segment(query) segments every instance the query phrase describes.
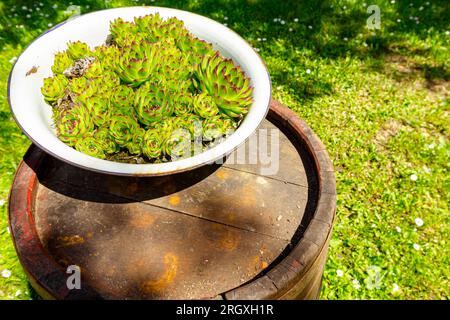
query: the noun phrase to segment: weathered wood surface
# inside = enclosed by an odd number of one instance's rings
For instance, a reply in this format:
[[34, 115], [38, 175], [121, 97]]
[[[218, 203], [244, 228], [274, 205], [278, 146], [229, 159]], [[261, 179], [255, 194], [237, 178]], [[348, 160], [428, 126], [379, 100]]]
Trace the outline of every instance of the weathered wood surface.
[[[335, 199], [334, 180], [331, 163], [323, 146], [308, 127], [294, 118], [288, 109], [274, 102], [268, 117], [273, 123], [266, 120], [261, 127], [267, 139], [269, 153], [279, 149], [279, 170], [274, 174], [264, 174], [267, 164], [258, 160], [255, 164], [236, 164], [236, 159], [250, 156], [249, 140], [245, 152], [231, 154], [224, 165], [209, 165], [187, 172], [168, 176], [148, 178], [109, 176], [74, 167], [45, 154], [34, 146], [29, 150], [17, 173], [11, 194], [10, 209], [10, 223], [17, 250], [22, 263], [37, 287], [54, 298], [182, 299], [226, 298], [230, 299], [300, 297], [313, 298], [317, 296], [334, 214]], [[66, 290], [64, 269], [69, 265], [81, 266], [83, 290]], [[271, 143], [271, 135], [277, 127], [283, 128], [278, 142]], [[300, 280], [311, 269], [304, 282]]]

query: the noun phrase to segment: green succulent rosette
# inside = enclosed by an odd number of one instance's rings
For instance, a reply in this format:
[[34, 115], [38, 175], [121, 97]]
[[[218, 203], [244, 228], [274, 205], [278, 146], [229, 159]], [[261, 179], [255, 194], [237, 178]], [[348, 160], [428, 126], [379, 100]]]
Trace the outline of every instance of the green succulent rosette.
[[72, 58], [70, 58], [66, 51], [62, 52], [59, 52], [55, 55], [54, 62], [51, 68], [54, 74], [63, 74], [64, 71], [70, 67], [71, 67], [74, 61]]
[[118, 47], [114, 45], [109, 45], [111, 46], [99, 46], [94, 49], [93, 54], [102, 64], [104, 68], [102, 69], [107, 70], [115, 70], [119, 56], [120, 56], [120, 51]]
[[99, 60], [95, 60], [89, 65], [84, 74], [85, 77], [89, 79], [94, 78], [98, 78], [103, 76], [103, 68], [101, 63]]
[[74, 60], [80, 59], [90, 55], [92, 54], [92, 52], [87, 44], [80, 41], [77, 41], [73, 42], [69, 42], [68, 45], [67, 52], [68, 56]]
[[99, 91], [98, 86], [95, 81], [92, 81], [84, 77], [76, 77], [72, 79], [71, 79], [68, 87], [72, 93], [74, 93], [77, 95], [83, 95], [87, 97], [91, 97], [92, 96]]
[[133, 90], [129, 86], [121, 85], [115, 88], [114, 88], [111, 94], [110, 98], [111, 106], [118, 111], [123, 114], [135, 115], [135, 112], [133, 103], [135, 94]]
[[68, 81], [66, 77], [61, 75], [56, 75], [53, 77], [45, 78], [43, 85], [41, 88], [41, 92], [47, 102], [52, 103], [56, 102], [56, 101], [64, 96], [65, 90], [68, 84]]
[[126, 146], [130, 154], [137, 155], [143, 154], [142, 153], [142, 145], [146, 131], [142, 128], [138, 128], [133, 134], [131, 141]]
[[170, 157], [175, 158], [190, 156], [192, 151], [191, 134], [187, 129], [182, 128], [178, 128], [169, 133], [165, 138], [162, 145], [162, 150], [164, 154]]
[[99, 127], [104, 125], [108, 123], [111, 117], [111, 112], [108, 100], [104, 99], [100, 97], [92, 97], [88, 99], [87, 100], [85, 105], [89, 110], [93, 120], [94, 124]]
[[133, 42], [132, 44], [124, 47], [118, 60], [117, 69], [120, 79], [124, 82], [129, 84], [134, 87], [136, 87], [147, 81], [158, 68], [160, 61], [159, 50], [160, 50], [159, 46], [146, 42], [141, 43]]
[[132, 141], [134, 133], [138, 130], [139, 126], [137, 122], [133, 119], [129, 117], [122, 115], [112, 115], [109, 125], [111, 135], [114, 139], [117, 144], [123, 147], [127, 147], [125, 146]]
[[141, 145], [142, 151], [144, 155], [150, 159], [155, 159], [160, 157], [162, 153], [162, 139], [161, 135], [159, 131], [155, 129], [148, 129], [145, 133]]
[[125, 46], [129, 40], [129, 38], [134, 36], [139, 30], [135, 24], [131, 22], [124, 21], [123, 19], [119, 18], [111, 22], [110, 27], [110, 32], [114, 43], [121, 47]]
[[57, 135], [60, 140], [64, 142], [70, 146], [74, 146], [77, 141], [84, 136], [88, 134], [94, 130], [94, 124], [87, 108], [82, 105], [74, 105], [71, 109], [60, 112], [57, 116], [56, 123], [56, 127]]
[[162, 88], [156, 87], [152, 87], [146, 84], [138, 89], [135, 93], [135, 98], [134, 105], [139, 121], [144, 125], [149, 125], [153, 122], [160, 121], [164, 118], [172, 115], [174, 110], [174, 105], [172, 102], [173, 98], [170, 93], [166, 91]]
[[115, 143], [114, 138], [111, 136], [109, 128], [105, 126], [106, 127], [99, 127], [95, 132], [94, 137], [102, 146], [102, 148], [105, 154], [112, 154], [118, 151], [119, 150], [119, 146]]
[[241, 69], [233, 64], [232, 60], [223, 58], [217, 53], [212, 56], [205, 56], [196, 71], [196, 80], [194, 83], [198, 90], [206, 92], [213, 97], [217, 105], [223, 113], [230, 117], [240, 117], [248, 112], [248, 108], [252, 101], [252, 95], [253, 89], [249, 84], [249, 80]]
[[189, 91], [185, 91], [180, 93], [177, 93], [173, 95], [174, 111], [175, 115], [179, 116], [180, 117], [188, 116], [192, 114], [194, 109], [192, 99], [192, 95]]
[[75, 149], [81, 152], [90, 156], [102, 159], [106, 158], [105, 157], [105, 153], [104, 151], [103, 144], [93, 136], [86, 136], [88, 137], [83, 137], [77, 140], [75, 144]]
[[213, 98], [207, 94], [206, 93], [202, 93], [193, 97], [193, 104], [195, 113], [201, 117], [207, 119], [205, 118], [210, 118], [218, 114], [219, 110]]

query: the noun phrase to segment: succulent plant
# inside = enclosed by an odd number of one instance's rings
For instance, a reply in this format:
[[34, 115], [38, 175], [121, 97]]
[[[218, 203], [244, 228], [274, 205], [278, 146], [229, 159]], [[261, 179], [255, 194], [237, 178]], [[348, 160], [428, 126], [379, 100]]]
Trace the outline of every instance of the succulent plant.
[[92, 136], [88, 136], [80, 139], [76, 141], [75, 145], [75, 149], [81, 152], [86, 154], [97, 158], [103, 159], [105, 158], [105, 154], [104, 147], [101, 142], [94, 137]]
[[99, 60], [94, 60], [88, 67], [85, 71], [84, 76], [89, 79], [94, 78], [98, 78], [103, 76], [103, 69], [102, 65]]
[[162, 150], [165, 155], [175, 158], [176, 157], [182, 157], [190, 155], [192, 147], [191, 140], [191, 136], [190, 132], [186, 129], [181, 128], [177, 128], [168, 135], [165, 138], [162, 145]]
[[92, 97], [88, 99], [87, 100], [85, 104], [89, 111], [92, 116], [93, 121], [96, 126], [100, 127], [108, 123], [110, 119], [111, 115], [111, 111], [110, 109], [108, 100], [104, 99], [100, 97]]
[[59, 74], [63, 74], [63, 72], [73, 64], [74, 60], [64, 51], [65, 52], [59, 52], [55, 55], [54, 62], [51, 69], [52, 69], [53, 73]]
[[125, 148], [128, 143], [132, 142], [133, 136], [135, 132], [139, 127], [138, 123], [133, 119], [129, 117], [122, 115], [112, 115], [109, 125], [111, 135], [114, 139], [117, 144]]
[[60, 140], [64, 142], [70, 146], [74, 146], [77, 141], [82, 138], [86, 135], [94, 130], [94, 124], [87, 108], [80, 104], [74, 106], [68, 110], [63, 110], [59, 116], [56, 123], [56, 128], [57, 134]]
[[52, 68], [55, 76], [45, 79], [41, 91], [46, 101], [53, 106], [53, 118], [59, 139], [79, 151], [98, 158], [129, 163], [159, 163], [191, 155], [198, 142], [201, 150], [203, 138], [206, 147], [219, 143], [236, 128], [252, 102], [252, 88], [244, 72], [214, 50], [212, 45], [191, 35], [182, 21], [172, 18], [164, 20], [157, 14], [136, 18], [131, 22], [118, 18], [110, 24], [110, 35], [105, 43], [91, 50], [87, 44], [79, 41], [68, 43], [67, 50], [56, 54]]
[[213, 98], [206, 93], [201, 93], [201, 94], [194, 96], [193, 101], [194, 110], [196, 114], [203, 118], [210, 118], [218, 114], [219, 110]]
[[61, 75], [56, 75], [53, 77], [46, 78], [45, 77], [43, 86], [41, 87], [41, 91], [44, 96], [45, 100], [49, 102], [50, 103], [52, 103], [63, 97], [64, 95], [65, 90], [68, 84], [68, 82], [67, 78]]
[[138, 155], [142, 154], [142, 145], [146, 131], [143, 128], [139, 127], [133, 134], [130, 142], [126, 144], [126, 148], [128, 149], [129, 153], [134, 155]]
[[87, 44], [80, 41], [77, 41], [73, 42], [69, 42], [68, 45], [67, 52], [68, 56], [74, 60], [80, 59], [90, 55], [92, 53], [88, 45]]
[[121, 55], [118, 60], [117, 69], [121, 80], [129, 84], [134, 87], [138, 86], [148, 80], [149, 80], [153, 72], [157, 70], [160, 57], [158, 56], [159, 47], [148, 42], [140, 43], [133, 42], [132, 44], [123, 48], [121, 52]]
[[118, 151], [119, 150], [119, 146], [115, 143], [114, 138], [111, 136], [110, 131], [108, 127], [104, 126], [105, 127], [100, 127], [95, 131], [94, 138], [100, 143], [105, 154], [112, 154]]
[[249, 84], [249, 80], [239, 67], [234, 66], [232, 60], [222, 58], [218, 52], [212, 56], [205, 56], [196, 71], [196, 75], [197, 79], [194, 83], [198, 89], [211, 95], [222, 112], [231, 117], [240, 117], [248, 112], [248, 107], [252, 102], [252, 93], [253, 89]]
[[123, 46], [127, 43], [127, 39], [131, 36], [135, 35], [138, 31], [138, 30], [137, 26], [133, 23], [122, 20], [124, 19], [119, 18], [111, 22], [110, 27], [110, 32], [113, 40], [119, 47]]
[[150, 125], [152, 122], [159, 121], [166, 117], [171, 116], [174, 110], [174, 106], [172, 102], [172, 97], [169, 92], [166, 91], [162, 88], [156, 87], [152, 87], [146, 84], [145, 84], [136, 91], [134, 104], [137, 115], [140, 122], [144, 125]]
[[141, 145], [143, 154], [149, 158], [151, 159], [158, 158], [161, 156], [162, 152], [162, 141], [159, 130], [154, 129], [149, 129], [145, 132], [143, 140]]

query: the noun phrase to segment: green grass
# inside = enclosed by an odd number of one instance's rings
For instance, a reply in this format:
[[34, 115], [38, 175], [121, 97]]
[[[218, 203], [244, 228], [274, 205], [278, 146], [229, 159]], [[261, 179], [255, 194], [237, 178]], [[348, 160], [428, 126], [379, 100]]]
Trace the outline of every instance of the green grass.
[[[196, 0], [190, 1], [156, 0], [147, 4], [179, 8], [202, 14], [224, 23], [248, 40], [258, 51], [267, 64], [273, 81], [273, 96], [291, 108], [310, 125], [326, 145], [336, 170], [338, 199], [337, 218], [324, 275], [322, 299], [450, 299], [450, 228], [449, 133], [450, 123], [448, 90], [449, 86], [449, 51], [450, 27], [448, 1], [369, 1], [381, 8], [381, 30], [369, 30], [366, 26], [367, 13], [364, 1], [310, 0], [273, 1], [265, 0]], [[27, 299], [33, 294], [17, 259], [7, 228], [7, 197], [14, 172], [29, 143], [11, 118], [6, 99], [6, 82], [13, 60], [29, 42], [49, 27], [67, 18], [66, 10], [70, 1], [60, 1], [57, 8], [53, 7], [54, 1], [40, 1], [31, 6], [28, 1], [4, 0], [0, 5], [0, 174], [0, 270], [11, 270], [11, 277], [0, 277], [0, 299]], [[80, 6], [83, 13], [108, 7], [141, 4], [145, 1], [80, 1], [72, 1]], [[416, 225], [415, 218], [423, 219], [423, 226]], [[22, 10], [22, 3], [33, 10]]]

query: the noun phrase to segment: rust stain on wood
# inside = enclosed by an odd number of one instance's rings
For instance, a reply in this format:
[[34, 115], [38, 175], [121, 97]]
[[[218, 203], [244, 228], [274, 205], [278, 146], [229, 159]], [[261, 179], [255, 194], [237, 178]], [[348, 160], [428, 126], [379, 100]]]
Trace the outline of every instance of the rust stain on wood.
[[170, 252], [165, 254], [164, 258], [164, 262], [165, 270], [161, 277], [155, 280], [148, 280], [143, 283], [141, 288], [144, 292], [149, 293], [156, 293], [164, 290], [167, 286], [171, 284], [176, 276], [179, 265], [178, 257], [173, 253]]
[[130, 225], [135, 228], [140, 229], [144, 229], [149, 227], [150, 226], [154, 223], [155, 219], [153, 216], [147, 214], [143, 214], [138, 216], [133, 217], [130, 221]]
[[56, 238], [58, 245], [57, 243], [56, 247], [61, 247], [77, 245], [82, 244], [86, 241], [85, 240], [82, 236], [76, 235], [72, 235], [74, 236], [59, 236]]
[[169, 198], [169, 202], [170, 204], [175, 206], [179, 204], [180, 202], [181, 201], [179, 196], [178, 195], [174, 195]]
[[229, 173], [227, 171], [219, 169], [216, 173], [216, 175], [220, 180], [224, 181], [228, 179], [229, 175]]

